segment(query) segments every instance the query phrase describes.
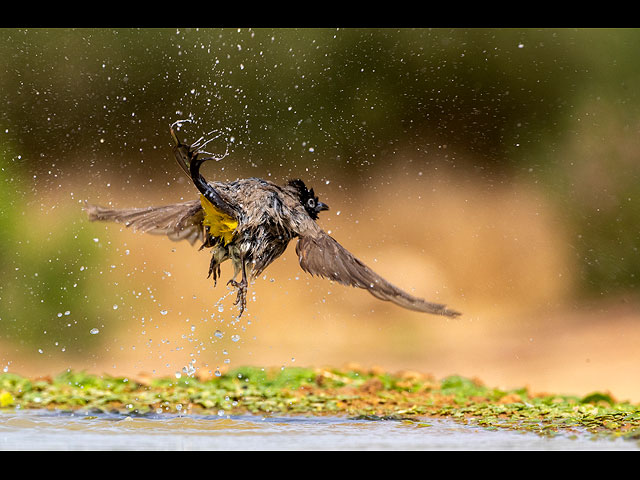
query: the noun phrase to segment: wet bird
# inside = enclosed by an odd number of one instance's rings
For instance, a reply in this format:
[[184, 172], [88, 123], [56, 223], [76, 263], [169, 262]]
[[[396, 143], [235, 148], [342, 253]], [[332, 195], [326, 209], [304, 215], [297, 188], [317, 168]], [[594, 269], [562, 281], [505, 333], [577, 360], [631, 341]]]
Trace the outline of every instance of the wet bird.
[[[178, 163], [200, 192], [200, 199], [164, 206], [124, 209], [110, 209], [87, 204], [85, 208], [90, 220], [119, 222], [136, 231], [166, 235], [173, 241], [186, 240], [192, 244], [202, 242], [200, 249], [211, 248], [209, 274], [215, 284], [220, 276], [220, 265], [229, 259], [234, 269], [234, 274], [227, 283], [238, 289], [235, 304], [239, 306], [239, 318], [245, 309], [248, 282], [258, 276], [275, 260], [283, 254], [290, 241], [297, 238], [296, 251], [300, 266], [305, 272], [346, 285], [361, 288], [378, 298], [415, 311], [454, 317], [461, 314], [445, 305], [429, 302], [411, 295], [393, 285], [370, 269], [323, 230], [316, 222], [320, 213], [329, 209], [301, 179], [291, 180], [283, 186], [258, 178], [240, 179], [228, 182], [206, 181], [200, 172], [202, 163], [215, 158], [203, 150], [209, 140], [202, 137], [191, 145], [180, 142], [176, 133], [177, 121], [169, 128], [174, 144], [173, 151]], [[240, 272], [241, 281], [235, 281]]]

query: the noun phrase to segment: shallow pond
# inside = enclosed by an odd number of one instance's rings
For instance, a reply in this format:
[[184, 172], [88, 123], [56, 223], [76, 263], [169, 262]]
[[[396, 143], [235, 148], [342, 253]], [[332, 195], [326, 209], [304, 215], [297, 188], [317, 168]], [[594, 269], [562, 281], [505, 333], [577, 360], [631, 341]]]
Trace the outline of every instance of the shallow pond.
[[0, 411], [0, 450], [639, 450], [639, 444], [634, 441], [602, 438], [595, 440], [588, 434], [572, 435], [559, 434], [551, 438], [505, 430], [489, 430], [460, 424], [448, 419], [427, 419], [423, 424], [386, 420], [358, 420], [334, 417], [292, 417], [177, 415], [160, 415], [128, 416], [116, 414], [67, 413], [41, 410]]

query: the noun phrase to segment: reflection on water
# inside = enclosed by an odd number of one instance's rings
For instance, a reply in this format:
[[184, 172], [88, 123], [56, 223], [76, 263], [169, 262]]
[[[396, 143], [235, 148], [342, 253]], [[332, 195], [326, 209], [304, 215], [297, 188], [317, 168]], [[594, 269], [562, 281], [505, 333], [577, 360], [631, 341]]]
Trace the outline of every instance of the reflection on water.
[[421, 426], [413, 422], [359, 420], [331, 417], [284, 417], [189, 415], [181, 416], [159, 415], [127, 416], [116, 414], [68, 413], [30, 410], [0, 412], [0, 450], [491, 450], [540, 449], [563, 450], [596, 449], [638, 449], [638, 444], [632, 441], [603, 439], [593, 440], [587, 434], [574, 437], [559, 435], [553, 438], [544, 438], [533, 434], [508, 431], [491, 431], [459, 424], [447, 419], [430, 419]]

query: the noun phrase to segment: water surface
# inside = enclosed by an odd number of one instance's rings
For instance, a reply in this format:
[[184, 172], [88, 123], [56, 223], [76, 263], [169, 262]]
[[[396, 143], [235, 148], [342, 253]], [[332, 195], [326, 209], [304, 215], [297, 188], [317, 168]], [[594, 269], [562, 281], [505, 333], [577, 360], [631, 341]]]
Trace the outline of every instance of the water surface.
[[603, 439], [593, 440], [589, 434], [571, 435], [562, 434], [551, 438], [541, 437], [535, 434], [501, 430], [489, 430], [460, 424], [448, 419], [425, 419], [426, 426], [408, 422], [385, 420], [372, 421], [332, 417], [288, 417], [193, 415], [158, 415], [128, 416], [116, 414], [69, 413], [34, 410], [21, 411], [0, 411], [0, 450], [638, 450], [640, 445], [636, 441]]

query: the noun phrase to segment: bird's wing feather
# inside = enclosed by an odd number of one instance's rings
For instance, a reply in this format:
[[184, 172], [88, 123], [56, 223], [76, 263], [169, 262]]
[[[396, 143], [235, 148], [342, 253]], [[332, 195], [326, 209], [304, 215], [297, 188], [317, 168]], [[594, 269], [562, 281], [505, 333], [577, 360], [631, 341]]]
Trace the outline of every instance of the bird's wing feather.
[[313, 235], [300, 236], [296, 248], [301, 268], [307, 273], [320, 276], [347, 285], [365, 289], [374, 296], [382, 300], [390, 301], [400, 306], [411, 310], [454, 317], [460, 315], [460, 313], [447, 308], [446, 305], [432, 303], [411, 295], [396, 287], [377, 274], [343, 247], [334, 239], [319, 228]]
[[124, 224], [136, 231], [155, 234], [166, 235], [173, 241], [186, 240], [193, 245], [197, 240], [204, 241], [203, 211], [199, 200], [157, 207], [122, 209], [110, 209], [94, 205], [87, 204], [85, 208], [91, 221], [111, 221]]

